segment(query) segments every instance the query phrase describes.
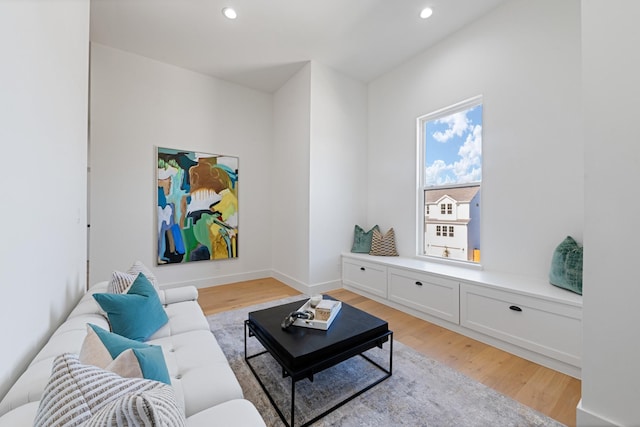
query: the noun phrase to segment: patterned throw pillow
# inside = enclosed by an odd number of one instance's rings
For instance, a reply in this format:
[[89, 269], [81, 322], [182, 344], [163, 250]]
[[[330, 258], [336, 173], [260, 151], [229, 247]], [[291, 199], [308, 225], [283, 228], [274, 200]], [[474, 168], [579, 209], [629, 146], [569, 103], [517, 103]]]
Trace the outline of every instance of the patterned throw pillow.
[[[66, 353], [59, 356], [54, 360], [52, 373], [43, 393], [34, 422], [34, 427], [66, 427], [90, 425], [94, 426], [101, 425], [133, 425], [186, 426], [184, 414], [178, 407], [171, 387], [160, 382], [143, 379], [123, 378], [116, 374], [94, 366], [81, 364], [77, 355]], [[132, 420], [128, 424], [124, 420]]]
[[158, 282], [156, 277], [152, 273], [141, 261], [135, 261], [131, 267], [127, 271], [127, 273], [136, 276], [140, 273], [143, 273], [156, 288], [158, 286]]
[[112, 331], [117, 334], [134, 340], [145, 341], [159, 329], [168, 322], [168, 317], [161, 303], [156, 290], [147, 279], [143, 273], [140, 273], [126, 294], [96, 293], [93, 297], [107, 314]]
[[126, 293], [135, 280], [137, 276], [130, 274], [118, 271], [114, 271], [109, 282], [107, 289], [107, 293], [122, 294]]
[[356, 253], [369, 253], [371, 249], [372, 238], [374, 229], [380, 230], [377, 224], [371, 229], [365, 233], [364, 229], [357, 225], [355, 225], [354, 234], [354, 239], [352, 247], [351, 252]]
[[111, 402], [91, 417], [85, 427], [127, 427], [131, 426], [176, 427], [185, 425], [185, 420], [181, 410], [177, 407], [172, 389], [167, 386], [166, 387], [140, 392], [135, 392], [124, 395]]
[[390, 228], [388, 232], [382, 235], [378, 229], [374, 229], [372, 238], [371, 249], [369, 253], [370, 255], [383, 256], [399, 256], [399, 255], [396, 249], [395, 240], [395, 236], [394, 229]]
[[165, 360], [160, 346], [151, 345], [132, 340], [107, 331], [95, 325], [87, 324], [87, 335], [83, 341], [79, 356], [79, 361], [84, 364], [90, 364], [128, 378], [145, 378], [171, 384]]
[[157, 291], [158, 287], [158, 283], [157, 279], [145, 265], [141, 261], [136, 261], [126, 272], [114, 271], [108, 285], [107, 292], [110, 293], [115, 293], [119, 294], [126, 293], [137, 277], [139, 273], [143, 273]]

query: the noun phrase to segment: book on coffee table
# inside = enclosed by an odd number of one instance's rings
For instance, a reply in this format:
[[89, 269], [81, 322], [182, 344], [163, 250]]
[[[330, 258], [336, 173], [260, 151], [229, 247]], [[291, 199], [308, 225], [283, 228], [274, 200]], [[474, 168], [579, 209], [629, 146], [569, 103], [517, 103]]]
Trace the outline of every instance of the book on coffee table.
[[314, 313], [314, 319], [301, 319], [299, 318], [294, 321], [293, 325], [310, 328], [324, 330], [328, 330], [341, 308], [342, 302], [334, 300], [323, 299], [315, 308], [311, 307], [310, 300], [307, 300], [304, 305], [297, 311], [310, 311]]

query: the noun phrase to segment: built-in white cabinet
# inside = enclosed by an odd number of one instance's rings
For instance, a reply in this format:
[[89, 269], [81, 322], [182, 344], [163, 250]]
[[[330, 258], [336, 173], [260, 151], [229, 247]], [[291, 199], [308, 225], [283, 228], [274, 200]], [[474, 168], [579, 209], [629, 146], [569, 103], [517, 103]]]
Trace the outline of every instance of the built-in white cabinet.
[[342, 264], [342, 277], [343, 283], [384, 298], [387, 298], [387, 267], [379, 264], [364, 261], [356, 259], [344, 258]]
[[456, 324], [459, 324], [459, 285], [458, 281], [398, 268], [388, 267], [388, 299], [420, 311]]
[[555, 287], [542, 280], [487, 272], [399, 257], [378, 257], [351, 253], [342, 255], [342, 281], [344, 287], [400, 310], [562, 372], [580, 378], [581, 362], [582, 296]]
[[581, 308], [524, 295], [463, 283], [460, 290], [461, 325], [468, 328], [505, 341], [575, 366], [580, 366], [581, 354]]

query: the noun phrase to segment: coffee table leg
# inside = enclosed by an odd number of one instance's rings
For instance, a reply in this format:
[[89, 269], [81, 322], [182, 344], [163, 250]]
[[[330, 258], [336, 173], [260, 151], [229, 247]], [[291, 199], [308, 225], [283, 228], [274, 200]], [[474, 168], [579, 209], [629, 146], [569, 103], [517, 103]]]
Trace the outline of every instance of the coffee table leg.
[[291, 421], [290, 423], [291, 427], [294, 427], [294, 418], [295, 398], [295, 382], [292, 376], [291, 378], [292, 387], [291, 392]]

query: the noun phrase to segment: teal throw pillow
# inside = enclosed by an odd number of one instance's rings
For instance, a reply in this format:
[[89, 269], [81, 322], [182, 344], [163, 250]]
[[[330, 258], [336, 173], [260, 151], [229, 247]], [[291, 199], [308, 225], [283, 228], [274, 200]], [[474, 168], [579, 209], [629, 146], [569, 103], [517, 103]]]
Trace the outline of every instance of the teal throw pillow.
[[553, 253], [549, 275], [549, 280], [551, 284], [582, 295], [583, 250], [572, 237], [568, 236], [556, 248]]
[[[112, 333], [92, 324], [87, 324], [87, 335], [82, 345], [79, 358], [81, 363], [94, 365], [104, 369], [110, 370], [126, 377], [138, 376], [143, 378], [163, 382], [170, 385], [170, 378], [161, 346], [147, 344]], [[131, 351], [133, 356], [127, 354], [127, 351]]]
[[152, 345], [146, 348], [134, 348], [132, 350], [140, 366], [144, 378], [162, 382], [171, 385], [171, 383], [168, 371], [161, 347], [159, 346]]
[[352, 247], [351, 252], [356, 253], [364, 253], [369, 254], [371, 247], [372, 239], [374, 230], [380, 230], [377, 224], [371, 229], [365, 233], [364, 229], [357, 225], [355, 225], [354, 234], [354, 239]]
[[145, 341], [159, 329], [168, 322], [168, 317], [162, 305], [155, 289], [143, 273], [140, 273], [135, 280], [126, 294], [97, 293], [92, 296], [107, 314], [112, 332], [134, 340]]

